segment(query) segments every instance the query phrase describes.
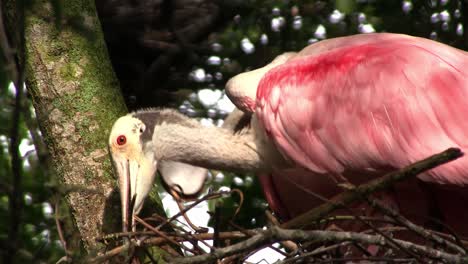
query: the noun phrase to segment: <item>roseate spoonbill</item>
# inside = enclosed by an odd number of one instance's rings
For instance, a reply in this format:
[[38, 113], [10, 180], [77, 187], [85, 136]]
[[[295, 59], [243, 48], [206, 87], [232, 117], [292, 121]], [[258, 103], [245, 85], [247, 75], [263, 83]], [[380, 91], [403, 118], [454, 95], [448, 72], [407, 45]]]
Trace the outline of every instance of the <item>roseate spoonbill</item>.
[[[360, 35], [325, 40], [309, 46], [297, 53], [284, 54], [263, 68], [236, 76], [226, 85], [227, 93], [239, 109], [252, 114], [250, 134], [237, 135], [226, 129], [200, 126], [197, 122], [170, 110], [151, 110], [134, 112], [118, 119], [113, 126], [109, 140], [110, 150], [120, 181], [124, 224], [128, 223], [129, 215], [138, 213], [152, 185], [154, 173], [163, 161], [174, 161], [209, 168], [233, 171], [247, 171], [259, 173], [270, 203], [279, 210], [285, 209], [290, 217], [312, 207], [304, 190], [314, 190], [331, 195], [339, 191], [335, 184], [345, 179], [354, 183], [363, 181], [392, 169], [404, 166], [450, 147], [466, 148], [468, 125], [465, 115], [468, 111], [468, 78], [465, 72], [468, 67], [468, 56], [465, 52], [434, 41], [405, 35], [380, 33]], [[468, 159], [462, 158], [418, 176], [419, 181], [437, 186], [465, 186], [468, 182]], [[420, 203], [414, 197], [423, 191], [402, 186], [407, 191], [397, 197], [415, 204]], [[131, 200], [134, 208], [129, 208]]]

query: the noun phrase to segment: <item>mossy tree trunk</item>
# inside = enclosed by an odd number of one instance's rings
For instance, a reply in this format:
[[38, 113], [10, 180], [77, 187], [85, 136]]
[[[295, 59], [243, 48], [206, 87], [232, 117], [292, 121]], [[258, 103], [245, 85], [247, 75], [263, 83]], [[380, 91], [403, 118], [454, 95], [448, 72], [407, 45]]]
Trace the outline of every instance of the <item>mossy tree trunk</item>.
[[120, 90], [118, 82], [113, 72], [103, 39], [93, 0], [78, 0], [54, 1], [62, 4], [59, 8], [51, 5], [51, 1], [38, 0], [26, 10], [25, 21], [25, 56], [26, 84], [34, 105], [41, 130], [51, 155], [52, 164], [62, 188], [69, 190], [65, 199], [72, 211], [75, 225], [79, 232], [84, 246], [88, 252], [100, 250], [95, 238], [106, 233], [118, 231], [120, 227], [120, 202], [117, 187], [108, 154], [107, 143], [108, 134], [114, 120], [127, 112]]
[[[93, 189], [98, 192], [72, 191], [67, 195], [67, 201], [73, 212], [74, 220], [87, 250], [95, 247], [95, 237], [102, 234], [104, 216], [117, 220], [119, 213], [118, 207], [108, 215], [104, 215], [105, 206], [115, 186], [107, 153], [106, 142], [107, 131], [117, 117], [125, 112], [125, 106], [118, 89], [118, 83], [109, 64], [105, 47], [99, 32], [99, 23], [96, 17], [93, 0], [78, 1], [67, 1], [63, 6], [62, 12], [63, 17], [60, 28], [53, 22], [55, 18], [48, 1], [36, 1], [34, 6], [27, 12], [25, 25], [27, 86], [33, 102], [41, 129], [52, 157], [54, 169], [61, 183], [65, 185]], [[77, 19], [88, 32], [80, 32], [70, 24], [72, 18]]]

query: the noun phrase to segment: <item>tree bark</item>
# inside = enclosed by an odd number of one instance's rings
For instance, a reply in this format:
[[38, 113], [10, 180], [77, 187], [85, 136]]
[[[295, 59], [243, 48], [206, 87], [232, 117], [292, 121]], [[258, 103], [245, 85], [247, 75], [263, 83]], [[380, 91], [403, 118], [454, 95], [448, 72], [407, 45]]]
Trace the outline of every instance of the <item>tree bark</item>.
[[119, 89], [119, 85], [111, 66], [103, 39], [93, 0], [69, 0], [61, 3], [61, 10], [54, 9], [48, 0], [35, 1], [33, 6], [26, 11], [25, 26], [25, 61], [27, 87], [35, 108], [38, 121], [52, 159], [52, 166], [61, 184], [60, 188], [67, 191], [66, 201], [72, 210], [73, 218], [86, 250], [90, 252], [102, 249], [96, 242], [95, 238], [120, 228], [120, 203], [116, 182], [113, 176], [111, 163], [108, 155], [107, 140], [109, 132], [114, 120], [126, 113], [126, 107]]

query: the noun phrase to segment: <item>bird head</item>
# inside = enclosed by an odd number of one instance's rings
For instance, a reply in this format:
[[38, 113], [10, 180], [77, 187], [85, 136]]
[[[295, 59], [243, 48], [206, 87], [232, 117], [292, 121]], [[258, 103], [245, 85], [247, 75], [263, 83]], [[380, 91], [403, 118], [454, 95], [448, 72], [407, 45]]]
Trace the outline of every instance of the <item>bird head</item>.
[[153, 185], [155, 174], [158, 169], [165, 183], [164, 187], [169, 188], [178, 192], [180, 197], [190, 199], [196, 196], [203, 188], [208, 171], [205, 169], [174, 161], [164, 160], [158, 160], [155, 154], [157, 146], [153, 142], [154, 131], [156, 126], [169, 123], [173, 124], [175, 123], [182, 126], [193, 125], [186, 117], [174, 111], [157, 109], [152, 109], [135, 112], [119, 118], [114, 124], [111, 131], [109, 139], [109, 148], [115, 170], [118, 176], [121, 197], [123, 230], [128, 231], [130, 226], [134, 229], [133, 215], [138, 214], [142, 207], [145, 199], [148, 195]]
[[129, 225], [133, 226], [133, 215], [138, 213], [141, 209], [145, 199], [152, 187], [157, 167], [157, 162], [154, 156], [152, 145], [152, 139], [144, 140], [147, 127], [141, 120], [130, 115], [126, 115], [118, 119], [114, 124], [111, 131], [109, 139], [109, 148], [115, 169], [118, 175], [120, 189], [122, 209], [123, 230], [128, 231]]

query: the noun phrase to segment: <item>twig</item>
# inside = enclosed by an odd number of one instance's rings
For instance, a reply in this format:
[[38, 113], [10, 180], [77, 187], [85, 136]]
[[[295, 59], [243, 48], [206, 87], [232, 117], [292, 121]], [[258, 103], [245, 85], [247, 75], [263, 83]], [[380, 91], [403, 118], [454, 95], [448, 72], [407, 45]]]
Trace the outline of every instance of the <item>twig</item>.
[[360, 262], [369, 263], [414, 263], [415, 259], [405, 258], [401, 258], [395, 259], [397, 258], [379, 257], [365, 257], [367, 258], [361, 257], [362, 258], [356, 257], [351, 257], [349, 258], [341, 258], [319, 259], [314, 259], [314, 263], [343, 263], [341, 262], [350, 263], [362, 263]]
[[228, 192], [224, 192], [210, 193], [202, 197], [180, 211], [176, 214], [169, 218], [165, 221], [156, 227], [156, 229], [160, 229], [165, 225], [173, 221], [180, 216], [186, 212], [190, 210], [202, 202], [206, 200], [215, 199], [213, 198], [218, 198], [226, 194], [230, 194], [232, 192], [230, 191]]
[[24, 115], [23, 115], [25, 123], [30, 133], [33, 144], [35, 147], [36, 153], [42, 170], [46, 172], [50, 170], [50, 165], [51, 163], [49, 154], [43, 138], [41, 136], [38, 131], [38, 126], [37, 119], [35, 119], [34, 114], [30, 109], [30, 107], [24, 107]]
[[[201, 263], [210, 262], [232, 256], [240, 256], [262, 247], [270, 245], [275, 242], [290, 240], [297, 242], [321, 243], [339, 243], [327, 248], [323, 248], [313, 251], [308, 257], [337, 248], [346, 244], [352, 243], [359, 246], [360, 244], [391, 248], [405, 252], [415, 259], [422, 261], [427, 258], [452, 262], [468, 261], [468, 257], [453, 254], [398, 239], [394, 239], [383, 233], [381, 229], [375, 227], [367, 222], [367, 217], [353, 216], [352, 218], [365, 223], [377, 234], [372, 235], [362, 233], [327, 231], [316, 231], [286, 230], [274, 225], [265, 231], [243, 230], [235, 234], [236, 238], [252, 237], [242, 242], [224, 248], [212, 249], [211, 253], [190, 257], [175, 257], [170, 259], [170, 263]], [[396, 172], [391, 173], [369, 183], [357, 187], [344, 193], [325, 203], [327, 212], [321, 211], [315, 213], [316, 219], [306, 221], [316, 221], [331, 212], [330, 208], [345, 207], [345, 205], [367, 196], [373, 192], [381, 190], [397, 181], [410, 177], [461, 156], [461, 151], [457, 149], [451, 149], [414, 164]], [[165, 221], [156, 228], [152, 227], [136, 216], [136, 220], [157, 233], [161, 237], [146, 238], [142, 241], [140, 240], [138, 245], [148, 245], [175, 244], [195, 254], [183, 246], [180, 242], [185, 241], [201, 240], [213, 238], [215, 234], [182, 234], [172, 235], [159, 231], [160, 227], [172, 221], [204, 200], [219, 197], [226, 193], [216, 193], [207, 195], [199, 199], [176, 215]], [[221, 232], [215, 235], [222, 239], [230, 238], [234, 233], [227, 234]], [[462, 252], [458, 246], [450, 245], [446, 247], [457, 252]], [[122, 246], [109, 252], [109, 256], [118, 251], [122, 251], [126, 248]], [[289, 222], [283, 225], [288, 226]], [[134, 240], [129, 243], [136, 243]]]
[[155, 233], [160, 236], [164, 238], [168, 241], [175, 245], [175, 246], [179, 246], [185, 250], [190, 252], [194, 254], [196, 254], [196, 252], [182, 244], [177, 243], [177, 242], [163, 232], [153, 227], [144, 221], [140, 218], [138, 216], [134, 215], [134, 219], [141, 224]]
[[[298, 245], [293, 241], [282, 241], [281, 244], [284, 247], [289, 251], [295, 253], [293, 252], [297, 252], [299, 249]], [[280, 224], [276, 217], [268, 210], [265, 213], [267, 219], [271, 224], [276, 226], [280, 226]]]
[[[195, 243], [192, 243], [194, 239], [195, 240], [203, 244], [210, 249], [214, 247], [209, 243], [202, 239], [198, 239], [193, 233], [189, 232], [187, 232], [187, 230], [182, 227], [183, 226], [188, 228], [188, 226], [184, 223], [178, 220], [176, 220], [181, 226], [177, 225], [171, 223], [171, 228], [177, 231], [178, 230], [182, 232], [178, 235], [182, 237], [187, 241], [189, 241], [193, 244], [193, 246], [198, 248], [199, 250], [204, 252], [204, 250]], [[164, 221], [167, 219], [163, 217], [158, 215], [156, 216]]]
[[145, 248], [142, 249], [144, 250], [146, 257], [148, 257], [150, 259], [151, 263], [158, 263], [153, 257], [149, 251]]
[[[220, 232], [219, 235], [220, 239], [236, 239], [249, 237], [249, 235], [247, 235], [241, 232], [237, 231], [233, 231], [229, 232]], [[143, 243], [146, 245], [159, 245], [165, 243], [167, 243], [167, 240], [163, 238], [159, 237], [156, 237], [148, 239]], [[202, 233], [200, 234], [193, 234], [193, 237], [199, 240], [212, 240], [215, 234], [211, 233]], [[180, 242], [187, 241], [186, 239], [180, 236], [170, 236], [174, 241]]]
[[[422, 260], [420, 256], [396, 242], [393, 238], [384, 232], [383, 232], [376, 227], [371, 223], [366, 221], [359, 215], [354, 215], [355, 219], [366, 225], [373, 231], [385, 239], [387, 243], [390, 247], [401, 250], [401, 251], [406, 253], [407, 255], [411, 256], [416, 259], [420, 262], [422, 262]], [[356, 248], [357, 248], [365, 253], [366, 255], [370, 256], [371, 254], [364, 248], [357, 244], [355, 244]], [[349, 207], [344, 208], [352, 213], [354, 213], [352, 211]]]
[[329, 251], [334, 250], [341, 247], [346, 246], [352, 243], [352, 242], [347, 241], [349, 242], [344, 242], [325, 247], [320, 247], [310, 252], [304, 253], [299, 256], [297, 256], [290, 258], [284, 260], [276, 264], [282, 263], [281, 264], [294, 262], [295, 261], [321, 254], [322, 254]]
[[[206, 241], [197, 239], [193, 234], [182, 227], [178, 225], [172, 224], [174, 223], [168, 223], [171, 225], [171, 229], [175, 231], [179, 230], [181, 232], [176, 235], [177, 236], [183, 237], [186, 241], [191, 242], [193, 246], [201, 252], [205, 252], [203, 248], [202, 248], [196, 243], [194, 243], [194, 240], [203, 244], [208, 248], [212, 248], [212, 246], [208, 243]], [[156, 214], [154, 214], [150, 217], [145, 219], [145, 221], [162, 221], [164, 222], [168, 219], [166, 218]], [[190, 228], [187, 224], [176, 219], [175, 221], [176, 221], [181, 225], [187, 228]], [[148, 237], [144, 238], [148, 240]], [[168, 234], [171, 235], [175, 235], [173, 234]]]
[[127, 252], [130, 248], [132, 246], [135, 246], [135, 244], [132, 240], [130, 243], [126, 243], [123, 245], [112, 249], [104, 254], [97, 256], [93, 258], [88, 259], [83, 263], [101, 263], [110, 259], [120, 254]]
[[181, 201], [180, 197], [176, 190], [172, 187], [171, 186], [169, 193], [171, 194], [177, 205], [181, 214], [189, 226], [198, 233], [204, 233], [208, 232], [208, 229], [203, 227], [199, 227], [193, 224], [186, 214], [184, 213], [187, 211], [184, 211], [185, 208]]
[[463, 154], [460, 149], [454, 148], [449, 148], [443, 152], [431, 156], [425, 159], [410, 165], [402, 169], [387, 174], [368, 183], [364, 184], [335, 196], [333, 199], [281, 225], [282, 228], [302, 228], [324, 217], [336, 209], [344, 206], [360, 199], [374, 192], [385, 189], [395, 183], [417, 175], [428, 170], [443, 164], [461, 157]]
[[55, 212], [54, 217], [56, 226], [60, 241], [65, 252], [67, 260], [70, 254], [70, 253], [68, 250], [66, 241], [63, 234], [59, 218], [59, 201], [57, 198], [57, 201], [55, 203]]
[[[293, 230], [284, 229], [274, 226], [242, 242], [223, 248], [218, 249], [211, 253], [198, 256], [171, 259], [170, 263], [206, 263], [218, 260], [228, 256], [252, 250], [275, 242], [287, 240], [292, 240], [300, 242], [307, 241], [312, 241], [316, 243], [331, 242], [344, 242], [351, 241], [369, 245], [388, 246], [392, 247], [385, 238], [380, 235], [372, 235], [350, 232], [322, 231], [306, 231], [297, 229]], [[394, 238], [393, 242], [397, 243], [401, 246], [413, 252], [421, 254], [428, 257], [453, 263], [463, 263], [468, 262], [468, 256], [462, 256], [448, 253], [424, 246]]]
[[[127, 251], [130, 245], [134, 246], [138, 246], [136, 240], [131, 240], [129, 245], [128, 243], [120, 246], [116, 247], [102, 255], [87, 260], [85, 263], [100, 263]], [[166, 237], [173, 241], [180, 243], [190, 240], [182, 236], [176, 235], [168, 235], [165, 237], [153, 237], [139, 242], [143, 245], [148, 246], [157, 246], [169, 243], [169, 241]], [[219, 235], [220, 239], [236, 239], [250, 237], [242, 232], [234, 231], [231, 232], [220, 232]], [[202, 233], [200, 234], [195, 234], [191, 235], [196, 239], [201, 240], [212, 240], [215, 234], [209, 233]], [[125, 233], [118, 233], [123, 236], [129, 233], [134, 233], [132, 232]]]
[[97, 237], [96, 240], [96, 241], [100, 242], [104, 242], [108, 240], [116, 240], [125, 237], [133, 237], [147, 235], [151, 235], [155, 233], [151, 231], [136, 231], [134, 232], [123, 232], [108, 234], [101, 236]]
[[231, 221], [237, 216], [241, 209], [244, 201], [244, 196], [242, 191], [238, 189], [233, 189], [229, 192], [233, 193], [237, 193], [239, 196], [239, 204], [236, 209], [233, 216], [232, 217]]
[[[311, 257], [316, 255], [323, 254], [329, 251], [353, 244], [355, 246], [356, 246], [354, 242], [339, 242], [339, 243], [328, 246], [322, 246], [313, 250], [314, 251], [307, 252], [295, 257], [287, 259], [279, 263], [289, 263], [297, 260], [301, 260], [302, 258]], [[407, 230], [407, 228], [403, 227], [397, 227], [392, 226], [388, 227], [382, 227], [378, 228], [380, 231], [385, 232], [390, 232]], [[368, 229], [370, 230], [366, 230], [359, 232], [362, 234], [369, 234], [375, 230], [371, 229]], [[303, 247], [305, 248], [309, 248], [310, 244], [312, 244], [312, 242], [308, 242], [310, 243], [303, 243]], [[415, 258], [412, 259], [415, 260]]]
[[[213, 221], [213, 228], [214, 232], [213, 243], [213, 247], [215, 248], [220, 247], [220, 244], [221, 242], [219, 238], [220, 229], [221, 221], [221, 217], [220, 202], [218, 201], [215, 203], [214, 216], [212, 217]], [[213, 249], [210, 251], [212, 252], [215, 250]]]
[[392, 209], [386, 206], [379, 201], [375, 200], [367, 199], [368, 203], [373, 207], [378, 209], [385, 213], [388, 216], [392, 217], [402, 225], [406, 227], [410, 230], [426, 239], [431, 240], [440, 245], [446, 246], [448, 248], [458, 253], [462, 254], [466, 254], [466, 250], [463, 248], [435, 234], [430, 232], [422, 227], [415, 224], [411, 222], [407, 219]]
[[[249, 236], [252, 236], [256, 234], [258, 232], [254, 230], [249, 230], [242, 227], [238, 225], [231, 220], [229, 223], [230, 225], [239, 231]], [[278, 252], [279, 253], [286, 256], [288, 254], [276, 248], [272, 245], [268, 245], [267, 247]], [[244, 254], [244, 260], [250, 256], [256, 253], [256, 252], [264, 248], [262, 247], [263, 248], [258, 248], [247, 254]], [[239, 254], [237, 255], [242, 255], [240, 254]]]
[[[332, 222], [346, 221], [355, 220], [355, 216], [351, 215], [332, 215], [332, 216], [319, 220], [319, 222], [324, 224], [326, 225]], [[369, 222], [375, 222], [391, 224], [396, 224], [395, 220], [376, 217], [366, 216], [362, 216], [362, 219]]]

